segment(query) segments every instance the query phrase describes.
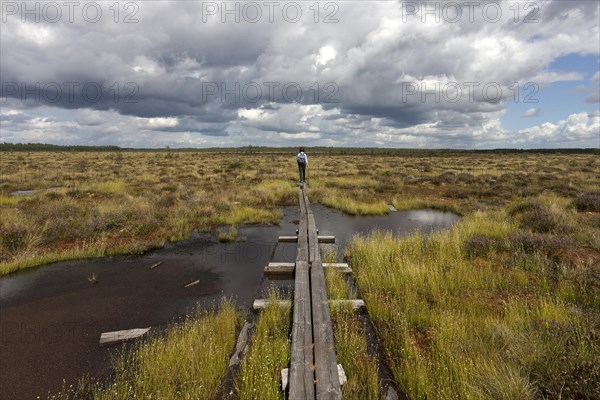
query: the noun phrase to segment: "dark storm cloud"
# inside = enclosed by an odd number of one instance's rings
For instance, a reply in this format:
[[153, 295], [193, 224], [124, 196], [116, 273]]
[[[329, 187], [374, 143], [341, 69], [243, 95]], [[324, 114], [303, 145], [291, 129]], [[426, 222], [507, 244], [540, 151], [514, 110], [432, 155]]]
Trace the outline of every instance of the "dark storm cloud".
[[[554, 58], [571, 53], [598, 53], [597, 46], [588, 42], [589, 32], [598, 29], [598, 2], [539, 2], [538, 19], [544, 23], [527, 24], [525, 10], [520, 8], [519, 23], [513, 23], [510, 5], [503, 4], [504, 18], [494, 23], [478, 15], [472, 22], [463, 17], [458, 23], [423, 23], [420, 15], [407, 17], [403, 2], [337, 2], [336, 23], [323, 23], [323, 12], [316, 24], [307, 3], [302, 3], [303, 18], [296, 22], [285, 21], [278, 10], [272, 24], [265, 13], [259, 22], [234, 21], [230, 15], [224, 24], [220, 13], [207, 15], [207, 2], [137, 2], [136, 23], [123, 23], [124, 8], [116, 24], [107, 3], [102, 3], [104, 19], [94, 24], [77, 17], [74, 22], [22, 22], [19, 16], [6, 16], [2, 23], [1, 96], [19, 102], [18, 109], [64, 110], [73, 114], [82, 128], [82, 135], [93, 135], [84, 127], [93, 128], [109, 141], [113, 130], [134, 129], [184, 135], [177, 140], [196, 140], [195, 135], [228, 138], [228, 127], [255, 142], [286, 144], [280, 133], [300, 137], [345, 138], [352, 143], [354, 132], [362, 131], [365, 145], [382, 133], [386, 140], [404, 142], [414, 136], [450, 146], [504, 135], [498, 119], [511, 95], [510, 86], [517, 82], [554, 79], [542, 74]], [[56, 121], [26, 123], [26, 114], [2, 115], [2, 121], [23, 127], [61, 125]], [[503, 92], [492, 99], [479, 89], [492, 84]], [[427, 93], [436, 83], [452, 100]], [[123, 117], [118, 127], [110, 125], [115, 113]], [[479, 84], [471, 97], [465, 85]], [[86, 110], [98, 111], [92, 116], [79, 117]], [[455, 86], [464, 90], [456, 102]], [[78, 128], [68, 124], [68, 131], [76, 134]]]

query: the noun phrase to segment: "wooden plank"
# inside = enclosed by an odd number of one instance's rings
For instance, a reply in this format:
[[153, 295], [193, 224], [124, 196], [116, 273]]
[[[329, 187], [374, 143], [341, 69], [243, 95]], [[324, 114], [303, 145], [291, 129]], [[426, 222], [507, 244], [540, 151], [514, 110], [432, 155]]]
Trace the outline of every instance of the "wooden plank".
[[187, 288], [195, 285], [199, 283], [200, 281], [201, 280], [197, 280], [192, 282], [191, 282], [185, 285], [184, 288]]
[[312, 262], [317, 261], [321, 261], [320, 254], [320, 249], [318, 241], [318, 236], [316, 232], [316, 226], [314, 216], [312, 212], [307, 207], [308, 232], [309, 254], [309, 261]]
[[318, 238], [318, 242], [321, 243], [335, 243], [335, 236], [331, 235], [319, 235]]
[[337, 372], [337, 364], [333, 334], [323, 270], [321, 260], [312, 263], [311, 268], [311, 296], [313, 319], [313, 329], [315, 366], [316, 394], [316, 399], [341, 399], [341, 391], [339, 379]]
[[296, 281], [294, 299], [290, 371], [290, 386], [289, 399], [296, 400], [302, 400], [315, 397], [314, 390], [314, 382], [312, 342], [312, 324], [308, 284], [308, 262], [299, 260], [296, 272]]
[[164, 262], [161, 261], [159, 262], [158, 262], [154, 264], [151, 267], [150, 265], [150, 269], [153, 269], [159, 266]]
[[255, 299], [253, 303], [253, 309], [258, 310], [264, 309], [270, 304], [268, 303], [274, 302], [278, 305], [282, 307], [287, 307], [291, 306], [292, 302], [289, 300], [283, 300], [271, 301], [268, 299]]
[[[328, 300], [329, 306], [335, 306], [350, 305], [354, 309], [360, 309], [366, 307], [365, 302], [361, 299], [340, 299], [336, 300]], [[260, 310], [264, 309], [268, 306], [270, 302], [274, 302], [267, 299], [255, 299], [253, 303], [253, 308], [256, 310]], [[288, 300], [277, 300], [279, 301], [274, 301], [278, 306], [283, 307], [287, 307], [291, 306], [292, 302]]]
[[313, 329], [315, 367], [315, 394], [317, 399], [341, 399], [341, 388], [337, 365], [334, 340], [326, 288], [323, 266], [321, 259], [318, 237], [315, 220], [312, 212], [307, 206], [308, 223], [309, 257], [311, 264], [310, 274]]
[[290, 368], [289, 373], [289, 400], [296, 400], [315, 399], [315, 392], [313, 364], [313, 350], [312, 317], [310, 299], [309, 265], [308, 260], [309, 255], [307, 234], [308, 224], [304, 191], [299, 190], [300, 216], [298, 232], [298, 245], [296, 261], [293, 312], [293, 319]]
[[264, 272], [267, 275], [272, 275], [287, 276], [292, 277], [294, 273], [295, 267], [296, 266], [294, 266], [272, 267], [269, 266], [265, 267]]
[[270, 268], [289, 267], [293, 267], [295, 266], [295, 262], [269, 262], [268, 267]]
[[239, 334], [234, 353], [231, 357], [229, 362], [228, 369], [240, 363], [241, 359], [241, 354], [246, 345], [248, 338], [248, 333], [253, 324], [248, 321], [246, 321]]
[[117, 331], [109, 332], [102, 333], [100, 337], [100, 345], [126, 341], [137, 338], [146, 334], [150, 330], [150, 326], [149, 328], [142, 328], [126, 330]]
[[[295, 263], [269, 263], [269, 265], [264, 269], [264, 273], [268, 275], [291, 276], [293, 275], [295, 267]], [[351, 274], [352, 270], [347, 263], [323, 263], [323, 268], [333, 268], [345, 274]]]
[[289, 380], [289, 368], [286, 368], [281, 370], [281, 388], [283, 392], [286, 392], [288, 388]]
[[347, 274], [351, 274], [353, 270], [349, 267], [347, 263], [323, 263], [323, 267], [326, 268], [333, 268], [341, 272]]
[[363, 299], [352, 299], [350, 300], [329, 300], [329, 305], [332, 306], [336, 306], [349, 305], [355, 310], [356, 310], [367, 307]]
[[275, 278], [283, 278], [287, 277], [288, 279], [292, 279], [294, 274], [295, 266], [287, 267], [275, 267], [277, 268], [267, 266], [264, 270], [264, 274]]
[[[290, 369], [286, 368], [281, 370], [281, 385], [282, 391], [286, 391], [288, 387], [289, 375], [289, 370]], [[347, 377], [343, 368], [341, 364], [337, 364], [338, 369], [338, 373], [341, 386], [347, 382]]]
[[287, 263], [283, 262], [275, 263], [271, 262], [268, 266], [265, 267], [264, 272], [267, 275], [276, 275], [283, 276], [281, 275], [292, 276], [295, 268], [295, 263]]
[[343, 368], [341, 364], [337, 364], [338, 374], [340, 385], [340, 386], [344, 385], [347, 381], [347, 377]]
[[279, 242], [284, 243], [296, 243], [298, 240], [298, 236], [279, 236], [278, 239]]
[[308, 197], [306, 193], [306, 191], [305, 189], [302, 193], [303, 197], [304, 205], [306, 212], [310, 211], [310, 203], [308, 199]]

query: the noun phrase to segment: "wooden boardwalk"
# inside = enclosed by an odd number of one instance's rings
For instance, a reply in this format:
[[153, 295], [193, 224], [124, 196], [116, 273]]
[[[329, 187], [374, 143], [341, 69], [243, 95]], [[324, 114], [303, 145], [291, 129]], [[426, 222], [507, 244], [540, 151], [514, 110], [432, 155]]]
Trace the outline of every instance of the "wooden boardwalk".
[[323, 267], [320, 254], [319, 241], [315, 219], [303, 185], [299, 191], [300, 217], [297, 238], [297, 254], [294, 272], [295, 278], [293, 309], [293, 321], [291, 351], [291, 360], [289, 374], [289, 400], [320, 399], [341, 399], [341, 392], [333, 334]]

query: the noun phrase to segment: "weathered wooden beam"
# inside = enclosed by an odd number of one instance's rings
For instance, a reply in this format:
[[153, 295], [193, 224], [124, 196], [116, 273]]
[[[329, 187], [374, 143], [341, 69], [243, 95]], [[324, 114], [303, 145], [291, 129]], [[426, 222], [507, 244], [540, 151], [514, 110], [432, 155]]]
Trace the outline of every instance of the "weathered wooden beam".
[[[350, 305], [354, 310], [360, 309], [366, 307], [364, 300], [360, 299], [338, 299], [334, 300], [328, 300], [329, 306], [335, 306]], [[277, 300], [273, 301], [268, 299], [255, 299], [253, 303], [253, 308], [256, 310], [261, 310], [266, 308], [271, 302], [275, 302], [278, 306], [283, 307], [290, 307], [292, 303], [290, 300]]]
[[298, 240], [298, 236], [279, 236], [278, 239], [279, 242], [284, 243], [296, 243]]
[[201, 280], [196, 280], [194, 281], [189, 283], [184, 286], [184, 288], [187, 288], [195, 285], [201, 282], [199, 281]]
[[310, 287], [308, 238], [307, 234], [308, 228], [307, 205], [304, 187], [299, 192], [300, 214], [297, 255], [296, 260], [293, 311], [293, 320], [289, 380], [289, 400], [296, 400], [315, 399], [315, 382], [313, 351], [313, 340]]
[[293, 275], [295, 267], [295, 263], [276, 262], [278, 263], [270, 262], [264, 269], [264, 274], [281, 275]]
[[335, 243], [335, 236], [331, 235], [319, 235], [318, 238], [318, 242], [321, 243]]
[[349, 267], [347, 263], [323, 263], [323, 267], [326, 268], [333, 268], [341, 272], [347, 274], [351, 274], [353, 270]]
[[154, 264], [151, 267], [150, 265], [150, 269], [153, 269], [159, 266], [164, 262], [161, 261], [159, 262], [158, 262]]
[[266, 308], [269, 304], [274, 302], [278, 305], [282, 307], [290, 307], [292, 303], [290, 300], [279, 300], [259, 299], [255, 299], [253, 303], [253, 309], [257, 310], [261, 310]]
[[235, 365], [239, 364], [241, 360], [241, 354], [246, 345], [248, 338], [248, 333], [253, 324], [247, 321], [246, 321], [239, 334], [234, 353], [231, 357], [229, 362], [228, 369]]
[[[295, 263], [287, 263], [283, 262], [273, 263], [273, 262], [264, 268], [264, 273], [267, 275], [292, 276], [294, 272], [295, 267]], [[347, 263], [323, 263], [323, 268], [332, 268], [337, 270], [345, 274], [351, 274], [352, 270]]]
[[[289, 368], [286, 368], [281, 370], [281, 385], [282, 391], [286, 391], [288, 387], [289, 375]], [[341, 364], [337, 364], [338, 369], [338, 373], [341, 386], [342, 385], [344, 385], [347, 381], [347, 377], [343, 368]]]
[[312, 262], [311, 269], [311, 295], [313, 318], [313, 332], [314, 344], [316, 396], [317, 399], [341, 399], [341, 389], [339, 379], [337, 373], [337, 363], [336, 354], [326, 289], [324, 282], [323, 269], [320, 261]]
[[142, 336], [146, 334], [150, 330], [150, 326], [149, 328], [142, 328], [126, 330], [117, 331], [109, 332], [102, 333], [100, 337], [100, 345], [108, 344], [125, 341], [137, 338]]
[[309, 259], [311, 263], [310, 273], [314, 347], [315, 381], [315, 394], [317, 399], [341, 399], [341, 389], [337, 366], [337, 361], [327, 294], [324, 272], [320, 254], [320, 249], [315, 220], [313, 213], [307, 207], [308, 222]]
[[356, 310], [367, 307], [363, 299], [354, 299], [348, 300], [342, 299], [344, 300], [329, 300], [329, 305], [332, 306], [336, 306], [349, 305], [355, 310]]

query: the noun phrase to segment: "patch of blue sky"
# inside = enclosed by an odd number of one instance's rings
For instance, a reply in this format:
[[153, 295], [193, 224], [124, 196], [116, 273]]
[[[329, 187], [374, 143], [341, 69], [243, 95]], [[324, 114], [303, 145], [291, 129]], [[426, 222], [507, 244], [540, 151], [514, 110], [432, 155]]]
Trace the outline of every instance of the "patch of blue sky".
[[[537, 93], [533, 86], [526, 89], [521, 86], [517, 101], [510, 100], [506, 104], [506, 112], [501, 118], [502, 125], [508, 130], [514, 131], [547, 122], [556, 122], [566, 118], [572, 114], [583, 112], [593, 113], [600, 109], [600, 104], [586, 101], [594, 92], [598, 93], [600, 83], [592, 78], [600, 70], [600, 60], [598, 54], [571, 54], [558, 58], [551, 63], [546, 71], [561, 73], [575, 72], [581, 74], [583, 79], [578, 80], [558, 81], [544, 87], [540, 85]], [[526, 117], [527, 112], [533, 108], [539, 111], [534, 116]]]

